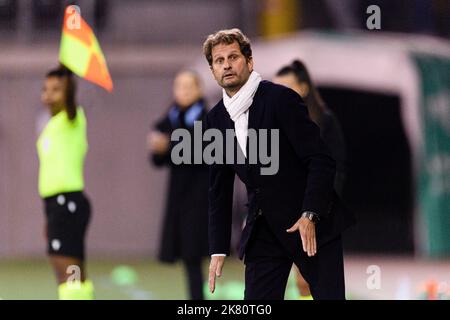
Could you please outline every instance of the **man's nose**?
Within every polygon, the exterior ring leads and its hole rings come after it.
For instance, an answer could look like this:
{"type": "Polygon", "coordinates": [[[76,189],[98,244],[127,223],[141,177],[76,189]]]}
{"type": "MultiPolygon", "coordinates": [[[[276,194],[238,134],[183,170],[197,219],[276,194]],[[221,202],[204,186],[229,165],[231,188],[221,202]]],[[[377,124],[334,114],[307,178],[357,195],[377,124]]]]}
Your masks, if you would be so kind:
{"type": "Polygon", "coordinates": [[[227,59],[224,63],[224,69],[227,70],[231,69],[231,65],[227,59]]]}

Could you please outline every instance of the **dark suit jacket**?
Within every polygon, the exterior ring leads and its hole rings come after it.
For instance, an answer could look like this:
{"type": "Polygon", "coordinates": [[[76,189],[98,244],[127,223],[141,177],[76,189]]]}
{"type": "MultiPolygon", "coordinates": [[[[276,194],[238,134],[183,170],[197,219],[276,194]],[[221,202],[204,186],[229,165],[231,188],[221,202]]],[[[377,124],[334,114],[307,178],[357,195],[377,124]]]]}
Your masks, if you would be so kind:
{"type": "MultiPolygon", "coordinates": [[[[242,260],[254,222],[256,213],[260,212],[265,216],[273,232],[285,248],[296,257],[304,255],[299,234],[286,232],[300,217],[303,211],[312,211],[319,214],[321,221],[317,224],[316,233],[319,247],[337,236],[353,222],[353,216],[344,208],[333,187],[335,172],[335,162],[320,137],[319,128],[309,118],[306,106],[300,96],[291,89],[263,80],[256,91],[252,105],[250,106],[248,128],[259,129],[279,129],[279,171],[274,175],[260,175],[261,163],[253,164],[211,164],[210,169],[209,194],[209,240],[210,254],[219,253],[230,254],[231,219],[233,186],[235,172],[246,185],[249,202],[249,213],[241,238],[239,255],[242,260]]],[[[234,125],[221,100],[207,115],[207,127],[218,129],[225,135],[225,129],[234,129],[234,125]]]]}

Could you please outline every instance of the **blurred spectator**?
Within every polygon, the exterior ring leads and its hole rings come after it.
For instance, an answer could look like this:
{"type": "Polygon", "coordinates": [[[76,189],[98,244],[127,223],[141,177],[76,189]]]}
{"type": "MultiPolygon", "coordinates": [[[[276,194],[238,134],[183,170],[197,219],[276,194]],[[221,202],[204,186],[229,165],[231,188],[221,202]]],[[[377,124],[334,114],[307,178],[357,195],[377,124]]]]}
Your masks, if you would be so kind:
{"type": "Polygon", "coordinates": [[[308,71],[303,63],[296,59],[292,64],[281,68],[274,79],[274,83],[282,84],[296,91],[304,100],[307,106],[310,117],[319,127],[321,131],[321,136],[329,149],[337,164],[337,170],[335,182],[335,188],[338,194],[342,197],[342,191],[345,178],[345,146],[343,134],[337,119],[329,108],[328,109],[311,79],[308,71]]]}
{"type": "Polygon", "coordinates": [[[198,75],[190,71],[182,71],[176,75],[173,88],[174,102],[162,119],[155,124],[154,131],[150,132],[147,139],[151,162],[158,167],[166,165],[170,167],[170,173],[169,184],[159,257],[162,262],[172,263],[179,259],[183,261],[187,273],[190,298],[197,300],[203,299],[203,278],[201,266],[202,258],[208,255],[208,237],[207,233],[208,217],[208,205],[207,201],[209,168],[204,164],[185,164],[175,165],[171,159],[171,150],[177,143],[170,141],[170,136],[173,131],[180,128],[188,130],[193,137],[194,127],[194,121],[204,121],[207,112],[198,75]]]}
{"type": "MultiPolygon", "coordinates": [[[[334,157],[337,166],[335,182],[335,188],[338,194],[342,197],[342,192],[345,174],[344,173],[345,149],[343,135],[338,122],[336,118],[331,111],[326,106],[311,79],[308,71],[305,65],[300,60],[295,60],[289,65],[283,67],[278,71],[276,77],[272,80],[276,83],[284,85],[296,91],[303,99],[307,106],[310,117],[319,127],[321,132],[321,136],[334,157]]],[[[305,300],[311,300],[312,298],[309,286],[301,274],[299,270],[295,267],[297,279],[297,285],[300,295],[300,299],[305,300]]]]}

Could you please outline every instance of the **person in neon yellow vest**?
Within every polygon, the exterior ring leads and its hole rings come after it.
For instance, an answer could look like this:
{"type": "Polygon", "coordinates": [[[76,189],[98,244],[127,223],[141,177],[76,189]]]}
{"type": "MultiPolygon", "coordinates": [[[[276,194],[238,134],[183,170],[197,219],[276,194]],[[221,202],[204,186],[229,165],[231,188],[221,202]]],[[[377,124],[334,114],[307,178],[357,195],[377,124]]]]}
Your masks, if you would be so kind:
{"type": "Polygon", "coordinates": [[[42,91],[41,101],[47,107],[51,117],[37,140],[37,150],[39,158],[39,193],[44,203],[46,219],[45,236],[48,246],[49,259],[57,278],[59,299],[69,300],[93,299],[94,290],[92,282],[87,279],[85,265],[85,237],[91,214],[90,203],[84,192],[84,180],[83,176],[84,162],[88,147],[86,131],[86,118],[82,107],[76,105],[75,100],[76,85],[71,72],[66,67],[62,66],[47,73],[42,91]]]}

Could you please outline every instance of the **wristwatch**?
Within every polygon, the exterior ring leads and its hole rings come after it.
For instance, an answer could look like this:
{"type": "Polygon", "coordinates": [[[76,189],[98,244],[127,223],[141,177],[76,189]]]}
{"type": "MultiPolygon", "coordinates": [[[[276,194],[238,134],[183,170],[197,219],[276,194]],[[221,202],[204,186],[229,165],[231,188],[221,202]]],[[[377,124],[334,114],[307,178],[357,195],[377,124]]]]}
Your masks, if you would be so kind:
{"type": "Polygon", "coordinates": [[[315,224],[320,221],[318,214],[314,213],[316,212],[308,211],[306,211],[302,213],[301,217],[305,217],[309,219],[309,220],[315,224]]]}

